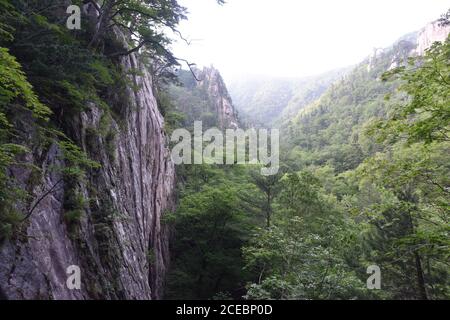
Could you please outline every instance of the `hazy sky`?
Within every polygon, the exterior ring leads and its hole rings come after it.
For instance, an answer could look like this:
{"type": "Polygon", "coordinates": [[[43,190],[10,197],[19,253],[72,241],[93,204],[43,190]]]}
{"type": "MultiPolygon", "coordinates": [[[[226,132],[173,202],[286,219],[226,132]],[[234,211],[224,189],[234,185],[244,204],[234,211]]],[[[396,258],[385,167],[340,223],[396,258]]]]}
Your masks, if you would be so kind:
{"type": "Polygon", "coordinates": [[[248,75],[290,76],[297,77],[314,74],[357,63],[370,54],[374,47],[387,47],[404,34],[420,29],[427,23],[436,19],[450,7],[450,0],[228,0],[224,6],[218,5],[215,0],[179,0],[189,11],[189,20],[181,22],[180,29],[184,36],[192,41],[190,46],[179,40],[173,47],[175,54],[196,63],[200,66],[212,64],[219,69],[226,79],[248,75]]]}

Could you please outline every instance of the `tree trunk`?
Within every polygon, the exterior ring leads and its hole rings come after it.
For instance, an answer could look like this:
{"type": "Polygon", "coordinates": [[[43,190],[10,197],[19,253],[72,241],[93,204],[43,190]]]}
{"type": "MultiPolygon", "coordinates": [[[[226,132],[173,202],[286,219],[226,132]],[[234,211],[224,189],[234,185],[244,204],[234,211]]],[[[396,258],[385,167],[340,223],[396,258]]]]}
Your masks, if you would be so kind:
{"type": "Polygon", "coordinates": [[[109,22],[109,18],[111,17],[112,10],[116,3],[116,1],[114,0],[110,0],[102,6],[102,10],[99,13],[98,21],[98,25],[96,30],[89,44],[89,47],[95,47],[98,41],[105,31],[106,28],[109,22]]]}
{"type": "MultiPolygon", "coordinates": [[[[427,296],[425,279],[422,264],[420,255],[418,251],[414,249],[414,254],[415,264],[417,276],[417,286],[419,291],[418,294],[418,298],[422,300],[428,300],[428,296],[427,296]]],[[[410,232],[411,235],[415,234],[415,225],[413,217],[410,211],[406,214],[408,215],[410,232]]],[[[416,204],[417,203],[412,194],[407,190],[403,195],[402,199],[408,202],[416,204]]]]}
{"type": "Polygon", "coordinates": [[[414,253],[416,266],[417,274],[417,281],[419,292],[419,298],[422,300],[428,300],[428,296],[427,295],[425,281],[424,276],[421,259],[419,254],[417,251],[414,253]]]}
{"type": "Polygon", "coordinates": [[[267,200],[266,217],[267,227],[269,230],[271,223],[271,191],[269,190],[267,194],[267,200]]]}

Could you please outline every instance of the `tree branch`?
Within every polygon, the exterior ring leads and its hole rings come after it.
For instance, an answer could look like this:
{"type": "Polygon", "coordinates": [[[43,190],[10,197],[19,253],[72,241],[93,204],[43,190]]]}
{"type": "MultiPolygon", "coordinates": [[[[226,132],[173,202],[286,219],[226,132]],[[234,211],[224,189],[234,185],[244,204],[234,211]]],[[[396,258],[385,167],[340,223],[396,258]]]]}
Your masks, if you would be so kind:
{"type": "Polygon", "coordinates": [[[51,193],[55,190],[58,185],[64,180],[62,178],[57,182],[46,192],[38,199],[31,209],[27,214],[22,220],[22,222],[23,222],[29,218],[40,203],[41,202],[51,193]]]}

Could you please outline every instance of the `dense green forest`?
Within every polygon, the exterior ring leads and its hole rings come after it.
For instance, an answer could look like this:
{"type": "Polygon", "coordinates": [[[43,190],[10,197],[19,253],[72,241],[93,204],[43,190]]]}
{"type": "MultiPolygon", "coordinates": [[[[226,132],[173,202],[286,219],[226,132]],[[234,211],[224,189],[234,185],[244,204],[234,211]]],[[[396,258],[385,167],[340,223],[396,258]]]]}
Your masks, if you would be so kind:
{"type": "MultiPolygon", "coordinates": [[[[412,43],[402,39],[379,56],[375,62],[366,61],[355,67],[307,106],[298,104],[296,117],[280,117],[282,134],[282,169],[277,176],[261,177],[256,168],[245,166],[201,166],[179,168],[179,184],[180,204],[177,211],[168,217],[177,233],[172,244],[173,266],[167,280],[167,298],[176,299],[246,298],[251,299],[449,299],[449,227],[448,214],[449,156],[450,78],[450,40],[432,46],[423,57],[409,57],[412,43]],[[382,290],[368,290],[366,268],[371,265],[379,265],[382,275],[382,290]],[[398,61],[398,67],[389,69],[393,61],[398,61]]],[[[261,93],[279,103],[287,102],[269,91],[261,89],[261,93]]],[[[179,93],[183,86],[169,91],[179,93]]],[[[261,125],[261,119],[255,119],[255,125],[261,125]]],[[[314,80],[310,87],[321,83],[314,80]]],[[[273,107],[268,119],[273,119],[273,107]]],[[[190,94],[198,96],[195,89],[190,94]]]]}
{"type": "MultiPolygon", "coordinates": [[[[277,175],[262,176],[258,165],[181,165],[176,167],[176,205],[161,217],[163,225],[170,231],[170,262],[165,279],[164,298],[171,299],[450,299],[450,226],[449,222],[450,178],[450,40],[450,36],[443,42],[434,44],[421,56],[411,55],[412,46],[406,37],[386,50],[373,61],[364,61],[356,66],[305,79],[238,83],[229,91],[239,100],[242,128],[276,126],[281,128],[281,167],[277,175]],[[369,289],[367,267],[380,266],[382,280],[380,290],[369,289]]],[[[120,58],[138,51],[154,80],[152,84],[159,110],[164,118],[164,132],[169,136],[177,127],[192,130],[194,120],[202,120],[205,128],[218,126],[218,116],[206,87],[198,86],[193,65],[188,62],[188,70],[179,70],[184,60],[173,55],[167,30],[175,33],[186,12],[175,0],[139,1],[103,1],[101,23],[97,25],[86,23],[85,28],[74,32],[61,23],[62,2],[49,0],[0,0],[0,246],[9,241],[25,241],[27,224],[39,202],[31,202],[33,187],[43,176],[43,168],[26,160],[31,153],[39,160],[55,144],[61,151],[61,166],[44,169],[61,174],[65,188],[62,219],[75,243],[79,240],[82,217],[90,210],[95,213],[97,238],[107,238],[114,219],[123,218],[100,193],[91,177],[98,174],[100,159],[97,140],[105,141],[107,157],[114,163],[117,131],[133,130],[123,124],[126,87],[139,91],[120,67],[120,58]],[[77,130],[81,113],[88,110],[93,104],[102,110],[100,126],[86,128],[86,140],[77,130]],[[24,183],[13,178],[13,171],[24,167],[32,172],[24,183]],[[84,185],[102,201],[93,201],[82,193],[84,185]],[[126,46],[117,39],[114,29],[128,34],[126,46]]],[[[149,248],[146,264],[154,263],[154,253],[149,248]]],[[[448,13],[440,22],[443,26],[450,24],[448,13]]],[[[91,1],[71,1],[80,6],[91,1]]],[[[59,181],[44,197],[55,190],[59,181]]],[[[104,250],[104,257],[112,252],[104,250]]]]}

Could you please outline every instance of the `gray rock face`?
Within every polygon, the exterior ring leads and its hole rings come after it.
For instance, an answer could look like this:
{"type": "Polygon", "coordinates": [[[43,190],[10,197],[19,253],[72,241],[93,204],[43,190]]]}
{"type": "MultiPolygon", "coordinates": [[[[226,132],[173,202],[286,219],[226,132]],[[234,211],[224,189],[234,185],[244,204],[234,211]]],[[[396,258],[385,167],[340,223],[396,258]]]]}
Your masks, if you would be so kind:
{"type": "Polygon", "coordinates": [[[447,26],[442,25],[438,20],[434,22],[430,23],[424,28],[420,32],[417,41],[417,47],[415,53],[418,55],[423,55],[427,49],[431,47],[434,42],[443,42],[448,36],[450,32],[450,25],[445,25],[447,26]]]}
{"type": "MultiPolygon", "coordinates": [[[[161,221],[164,212],[173,208],[172,194],[174,187],[175,174],[163,128],[163,118],[158,110],[152,87],[152,77],[133,53],[121,59],[121,64],[131,83],[125,94],[127,101],[122,105],[120,121],[111,120],[110,126],[117,134],[108,138],[90,134],[90,128],[99,128],[104,112],[94,105],[73,121],[73,131],[91,157],[101,164],[101,168],[89,170],[86,181],[78,185],[85,199],[89,199],[76,232],[72,233],[64,219],[64,198],[69,188],[61,180],[61,175],[50,169],[56,166],[64,166],[60,159],[61,150],[55,144],[44,154],[28,155],[27,162],[40,164],[43,171],[42,181],[33,184],[31,192],[34,196],[33,204],[50,189],[55,189],[39,203],[17,237],[0,248],[0,297],[13,299],[161,299],[164,275],[168,262],[168,232],[161,221]],[[66,270],[69,265],[78,265],[81,270],[81,290],[69,290],[66,284],[67,278],[66,270]],[[132,70],[140,70],[139,75],[132,70]]],[[[31,174],[30,170],[17,169],[12,173],[25,185],[31,174]]]]}
{"type": "Polygon", "coordinates": [[[235,129],[239,127],[237,113],[233,105],[232,101],[225,84],[218,70],[213,67],[206,67],[201,71],[197,72],[197,77],[201,80],[197,85],[205,87],[215,106],[218,117],[219,125],[221,129],[235,129]]]}
{"type": "Polygon", "coordinates": [[[367,60],[367,69],[369,73],[378,63],[384,59],[384,55],[388,54],[392,54],[390,64],[387,70],[391,70],[406,64],[409,57],[424,55],[427,49],[428,49],[436,42],[444,42],[450,33],[450,25],[442,25],[439,21],[435,21],[428,24],[419,31],[404,36],[391,47],[384,49],[375,49],[372,55],[367,60]]]}

